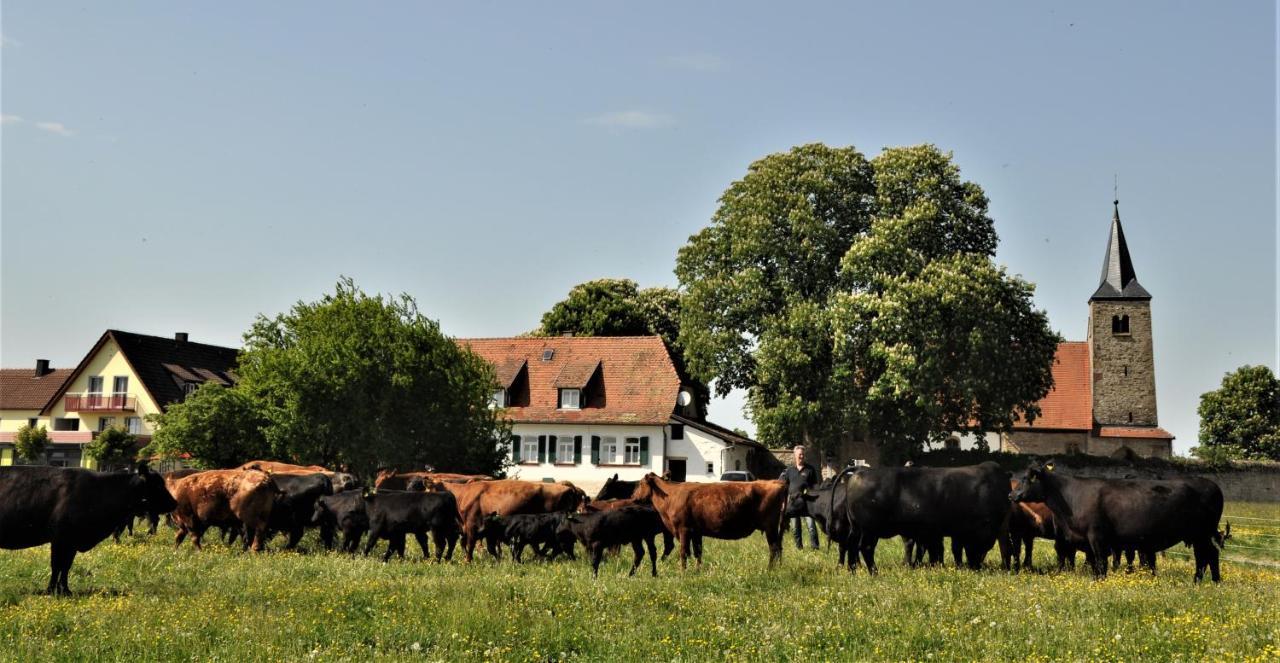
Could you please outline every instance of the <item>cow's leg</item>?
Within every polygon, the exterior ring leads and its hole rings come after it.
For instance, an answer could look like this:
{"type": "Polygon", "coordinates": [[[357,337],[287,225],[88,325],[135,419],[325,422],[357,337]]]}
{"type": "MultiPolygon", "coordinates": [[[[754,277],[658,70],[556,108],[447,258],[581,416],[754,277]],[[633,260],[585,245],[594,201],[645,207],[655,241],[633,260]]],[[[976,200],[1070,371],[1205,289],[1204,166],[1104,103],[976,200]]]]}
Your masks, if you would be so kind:
{"type": "Polygon", "coordinates": [[[686,530],[681,530],[677,533],[679,538],[680,548],[679,558],[682,571],[687,570],[687,560],[690,550],[690,533],[686,530]]]}
{"type": "Polygon", "coordinates": [[[642,562],[644,557],[644,549],[639,539],[631,541],[634,557],[632,566],[629,572],[629,577],[634,576],[636,570],[642,562]]]}
{"type": "Polygon", "coordinates": [[[877,571],[874,558],[876,545],[878,542],[878,537],[864,535],[860,543],[859,548],[863,558],[864,564],[866,565],[868,574],[875,575],[877,571]]]}
{"type": "Polygon", "coordinates": [[[656,565],[657,559],[655,542],[654,537],[651,535],[644,540],[647,548],[649,557],[651,564],[651,577],[657,577],[657,570],[656,565]]]}
{"type": "Polygon", "coordinates": [[[967,558],[967,562],[969,570],[976,570],[980,569],[990,548],[997,542],[988,539],[984,541],[968,541],[964,546],[964,552],[967,558]]]}
{"type": "Polygon", "coordinates": [[[1127,570],[1127,572],[1132,573],[1134,570],[1134,560],[1136,549],[1131,548],[1125,551],[1127,570]]]}
{"type": "MultiPolygon", "coordinates": [[[[700,568],[702,562],[703,552],[703,540],[701,534],[694,534],[692,537],[692,542],[693,552],[697,562],[698,567],[700,568]]],[[[781,541],[781,535],[779,535],[779,541],[781,541]]]]}
{"type": "Polygon", "coordinates": [[[592,543],[591,550],[592,557],[591,561],[593,578],[598,577],[598,569],[604,554],[605,545],[598,543],[592,543]]]}
{"type": "Polygon", "coordinates": [[[431,537],[436,551],[435,560],[438,564],[441,562],[447,542],[446,534],[438,529],[433,529],[431,532],[431,537]]]}
{"type": "Polygon", "coordinates": [[[664,529],[662,533],[663,541],[663,550],[662,559],[665,560],[670,554],[675,547],[674,538],[670,532],[664,529]]]}
{"type": "Polygon", "coordinates": [[[1095,577],[1105,578],[1108,570],[1108,561],[1111,557],[1107,541],[1100,531],[1090,531],[1088,535],[1089,548],[1093,558],[1093,567],[1095,577]]]}
{"type": "MultiPolygon", "coordinates": [[[[776,564],[780,563],[783,551],[782,536],[780,526],[766,526],[764,533],[768,544],[769,552],[769,557],[768,568],[772,569],[776,564]]],[[[814,534],[813,548],[817,548],[816,534],[814,534]]],[[[801,522],[797,522],[797,530],[802,524],[801,522]]],[[[700,553],[699,555],[699,564],[700,562],[700,553]]]]}
{"type": "Polygon", "coordinates": [[[968,548],[968,543],[955,536],[951,537],[951,551],[954,563],[957,569],[961,568],[965,564],[964,556],[968,548]]]}
{"type": "Polygon", "coordinates": [[[517,537],[511,542],[512,554],[513,560],[517,563],[522,563],[522,558],[525,545],[526,545],[524,540],[517,537]]]}
{"type": "Polygon", "coordinates": [[[208,530],[208,526],[198,523],[193,526],[192,532],[192,543],[194,548],[198,551],[202,550],[202,541],[204,533],[208,530]]]}
{"type": "Polygon", "coordinates": [[[186,526],[179,524],[175,538],[175,547],[179,547],[188,534],[188,530],[186,526]]]}
{"type": "Polygon", "coordinates": [[[160,518],[158,513],[153,512],[149,512],[146,517],[149,525],[148,531],[148,535],[155,535],[157,532],[160,518]]]}
{"type": "Polygon", "coordinates": [[[447,550],[444,558],[448,561],[452,561],[452,556],[454,552],[455,546],[459,538],[459,534],[455,531],[447,535],[447,550]]]}
{"type": "Polygon", "coordinates": [[[368,556],[382,534],[380,526],[374,525],[368,532],[368,538],[363,552],[364,556],[368,556]]]}
{"type": "Polygon", "coordinates": [[[1025,556],[1021,564],[1022,568],[1033,569],[1033,556],[1034,536],[1026,536],[1023,541],[1023,545],[1025,549],[1025,556]]]}

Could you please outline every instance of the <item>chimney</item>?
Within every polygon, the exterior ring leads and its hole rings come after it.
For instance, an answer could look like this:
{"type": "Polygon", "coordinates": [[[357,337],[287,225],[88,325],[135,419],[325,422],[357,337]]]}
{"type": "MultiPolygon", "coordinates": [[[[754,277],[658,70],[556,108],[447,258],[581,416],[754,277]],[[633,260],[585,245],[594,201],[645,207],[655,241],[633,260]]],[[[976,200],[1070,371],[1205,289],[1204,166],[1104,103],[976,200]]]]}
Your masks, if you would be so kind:
{"type": "Polygon", "coordinates": [[[176,332],[175,335],[175,341],[182,343],[188,341],[188,333],[184,332],[176,332]]]}
{"type": "Polygon", "coordinates": [[[35,373],[35,377],[41,377],[48,374],[53,371],[50,368],[50,361],[47,359],[37,359],[36,362],[35,373]]]}

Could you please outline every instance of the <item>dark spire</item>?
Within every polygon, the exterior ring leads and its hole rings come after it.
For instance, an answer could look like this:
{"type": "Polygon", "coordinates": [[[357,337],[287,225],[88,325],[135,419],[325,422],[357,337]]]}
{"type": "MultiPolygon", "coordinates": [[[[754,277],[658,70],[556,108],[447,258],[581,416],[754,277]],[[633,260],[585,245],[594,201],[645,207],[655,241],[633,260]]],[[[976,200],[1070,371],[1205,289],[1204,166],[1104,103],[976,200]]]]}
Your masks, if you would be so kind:
{"type": "Polygon", "coordinates": [[[1118,200],[1115,199],[1113,217],[1099,285],[1090,300],[1107,299],[1127,299],[1148,300],[1152,297],[1137,281],[1136,277],[1121,225],[1118,209],[1118,200]]]}

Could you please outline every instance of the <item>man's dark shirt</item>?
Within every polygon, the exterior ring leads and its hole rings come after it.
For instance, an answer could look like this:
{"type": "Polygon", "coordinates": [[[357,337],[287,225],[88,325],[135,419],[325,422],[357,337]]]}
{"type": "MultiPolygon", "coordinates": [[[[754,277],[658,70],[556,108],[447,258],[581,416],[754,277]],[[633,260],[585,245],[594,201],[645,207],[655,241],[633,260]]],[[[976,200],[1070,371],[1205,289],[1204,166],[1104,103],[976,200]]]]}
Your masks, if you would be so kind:
{"type": "Polygon", "coordinates": [[[805,463],[802,467],[798,468],[793,463],[788,465],[782,475],[782,477],[787,483],[789,497],[793,497],[801,493],[804,488],[818,485],[818,474],[812,465],[805,463]]]}

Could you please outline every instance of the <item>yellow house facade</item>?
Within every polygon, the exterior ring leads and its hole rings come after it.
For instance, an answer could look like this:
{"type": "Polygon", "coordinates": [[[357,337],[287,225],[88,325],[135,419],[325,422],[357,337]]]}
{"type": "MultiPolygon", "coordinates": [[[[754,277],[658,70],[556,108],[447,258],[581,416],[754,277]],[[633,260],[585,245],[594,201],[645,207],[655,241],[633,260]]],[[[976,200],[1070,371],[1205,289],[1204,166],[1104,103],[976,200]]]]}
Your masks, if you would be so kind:
{"type": "MultiPolygon", "coordinates": [[[[95,467],[94,462],[83,453],[83,448],[100,432],[112,427],[121,427],[138,437],[140,444],[147,444],[153,431],[147,416],[161,413],[170,403],[179,402],[203,382],[214,381],[227,386],[234,382],[235,349],[191,342],[181,332],[171,339],[108,329],[74,369],[61,371],[63,378],[55,389],[46,389],[48,396],[38,409],[0,409],[0,464],[23,462],[14,455],[13,440],[17,429],[33,419],[48,430],[50,443],[45,460],[49,465],[95,467]]],[[[12,400],[13,405],[31,405],[33,398],[23,400],[0,394],[0,407],[12,400]]]]}

